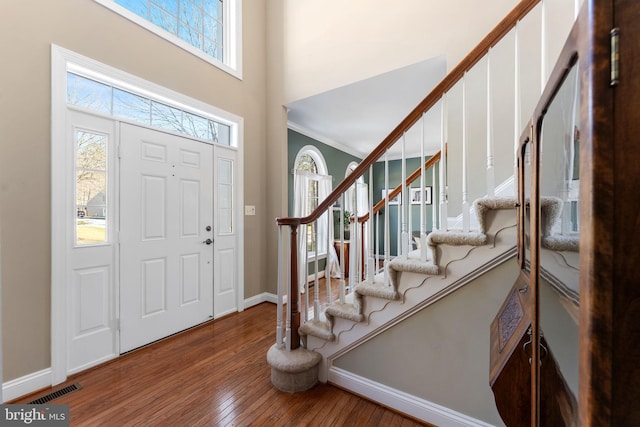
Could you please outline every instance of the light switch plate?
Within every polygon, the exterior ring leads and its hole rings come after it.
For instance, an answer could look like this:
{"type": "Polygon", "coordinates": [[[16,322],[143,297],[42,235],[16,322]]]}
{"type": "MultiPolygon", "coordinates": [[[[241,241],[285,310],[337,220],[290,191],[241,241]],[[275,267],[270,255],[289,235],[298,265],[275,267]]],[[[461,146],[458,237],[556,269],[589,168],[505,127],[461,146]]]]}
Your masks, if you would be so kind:
{"type": "Polygon", "coordinates": [[[256,211],[255,206],[249,205],[245,205],[245,215],[248,216],[252,216],[256,214],[256,211]]]}

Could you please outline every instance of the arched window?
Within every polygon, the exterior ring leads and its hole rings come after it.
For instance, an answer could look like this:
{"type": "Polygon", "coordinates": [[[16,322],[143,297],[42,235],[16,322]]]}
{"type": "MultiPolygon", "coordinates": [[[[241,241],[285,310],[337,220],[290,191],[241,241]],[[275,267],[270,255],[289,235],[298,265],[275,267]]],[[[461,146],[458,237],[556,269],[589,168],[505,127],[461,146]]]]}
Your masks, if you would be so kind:
{"type": "MultiPolygon", "coordinates": [[[[318,205],[331,191],[331,178],[328,174],[326,163],[320,151],[315,146],[305,146],[298,152],[294,164],[294,216],[303,217],[312,213],[318,205]]],[[[321,219],[316,222],[307,225],[306,245],[302,249],[311,256],[316,256],[316,246],[318,257],[327,253],[327,231],[326,220],[321,219]]]]}

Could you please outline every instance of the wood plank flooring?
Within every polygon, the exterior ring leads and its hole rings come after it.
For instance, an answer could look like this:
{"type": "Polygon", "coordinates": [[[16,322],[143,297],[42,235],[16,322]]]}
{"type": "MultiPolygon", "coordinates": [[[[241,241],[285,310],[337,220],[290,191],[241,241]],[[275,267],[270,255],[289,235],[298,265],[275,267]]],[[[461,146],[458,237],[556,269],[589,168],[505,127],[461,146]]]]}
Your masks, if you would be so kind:
{"type": "MultiPolygon", "coordinates": [[[[270,384],[270,368],[266,362],[266,352],[275,341],[276,305],[264,303],[239,313],[233,314],[139,349],[105,364],[74,376],[56,389],[77,381],[83,389],[61,397],[50,403],[70,404],[71,426],[362,426],[420,426],[417,422],[343,390],[330,385],[320,384],[306,392],[294,394],[280,392],[270,384]]],[[[27,403],[51,390],[46,390],[11,403],[27,403]]]]}

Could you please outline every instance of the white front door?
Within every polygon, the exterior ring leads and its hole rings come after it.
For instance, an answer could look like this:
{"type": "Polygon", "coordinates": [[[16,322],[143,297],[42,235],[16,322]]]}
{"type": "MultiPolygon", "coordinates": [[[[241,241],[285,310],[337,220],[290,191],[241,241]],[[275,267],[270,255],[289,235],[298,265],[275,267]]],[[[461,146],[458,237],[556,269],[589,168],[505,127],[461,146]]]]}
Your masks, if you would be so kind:
{"type": "Polygon", "coordinates": [[[120,353],[125,352],[201,323],[213,317],[213,146],[159,131],[122,123],[120,134],[120,353]]]}

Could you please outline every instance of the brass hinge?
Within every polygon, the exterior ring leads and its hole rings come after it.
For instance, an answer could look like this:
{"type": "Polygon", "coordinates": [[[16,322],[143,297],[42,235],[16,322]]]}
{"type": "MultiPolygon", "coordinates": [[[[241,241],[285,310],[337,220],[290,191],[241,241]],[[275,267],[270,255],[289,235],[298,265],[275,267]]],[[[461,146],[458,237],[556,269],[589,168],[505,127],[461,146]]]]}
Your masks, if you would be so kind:
{"type": "Polygon", "coordinates": [[[611,49],[611,67],[610,86],[617,86],[619,83],[619,71],[619,34],[620,30],[616,27],[610,31],[611,49]]]}

